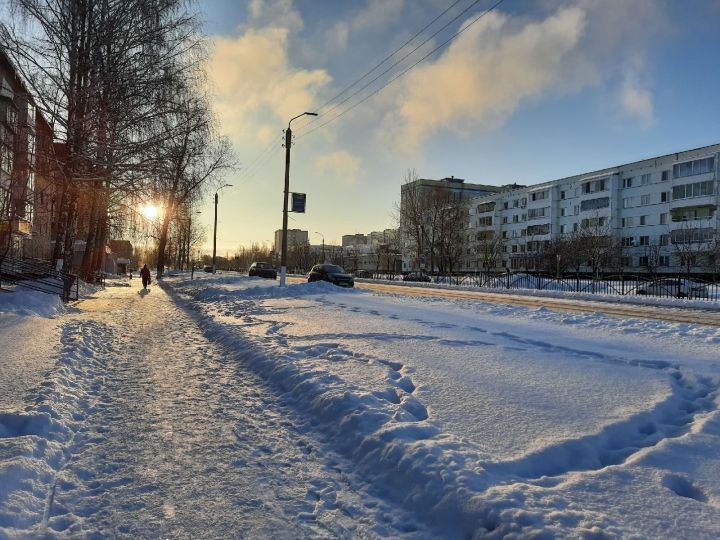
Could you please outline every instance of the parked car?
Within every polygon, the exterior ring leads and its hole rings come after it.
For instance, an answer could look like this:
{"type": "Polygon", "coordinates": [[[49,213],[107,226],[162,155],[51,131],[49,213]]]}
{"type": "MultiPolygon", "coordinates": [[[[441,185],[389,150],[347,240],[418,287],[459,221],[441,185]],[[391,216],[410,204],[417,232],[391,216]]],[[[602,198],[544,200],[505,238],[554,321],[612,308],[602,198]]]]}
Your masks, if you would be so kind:
{"type": "Polygon", "coordinates": [[[431,277],[423,272],[411,272],[403,276],[403,281],[414,282],[431,282],[431,277]]]}
{"type": "Polygon", "coordinates": [[[709,298],[709,293],[707,287],[702,283],[685,279],[669,279],[662,279],[640,286],[637,290],[637,294],[642,295],[667,296],[672,296],[680,298],[709,298]]]}
{"type": "Polygon", "coordinates": [[[249,276],[255,276],[263,278],[273,279],[277,279],[277,272],[275,268],[270,263],[264,262],[253,262],[249,268],[248,273],[249,276]]]}
{"type": "Polygon", "coordinates": [[[207,273],[213,273],[213,267],[212,265],[208,265],[203,267],[203,271],[207,273]]]}
{"type": "Polygon", "coordinates": [[[373,276],[372,272],[365,270],[357,270],[354,272],[354,276],[358,278],[362,278],[367,279],[373,278],[373,276]]]}
{"type": "Polygon", "coordinates": [[[322,281],[326,281],[342,287],[354,287],[354,279],[352,275],[348,273],[340,266],[329,264],[321,264],[313,266],[313,267],[308,275],[308,282],[322,281]]]}

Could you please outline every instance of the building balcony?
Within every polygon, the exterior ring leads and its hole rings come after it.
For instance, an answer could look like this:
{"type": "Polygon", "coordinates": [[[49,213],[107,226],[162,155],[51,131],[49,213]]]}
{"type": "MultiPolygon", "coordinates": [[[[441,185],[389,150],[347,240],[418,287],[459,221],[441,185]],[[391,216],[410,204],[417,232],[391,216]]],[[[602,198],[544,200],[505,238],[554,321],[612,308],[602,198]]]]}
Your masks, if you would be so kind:
{"type": "Polygon", "coordinates": [[[675,199],[670,202],[670,207],[671,211],[675,209],[684,209],[698,207],[716,207],[716,195],[704,195],[702,196],[679,199],[675,199]]]}
{"type": "Polygon", "coordinates": [[[30,236],[32,233],[32,225],[30,221],[23,219],[15,219],[10,222],[6,220],[4,221],[0,220],[0,232],[7,232],[9,231],[14,234],[18,234],[26,236],[30,236]]]}

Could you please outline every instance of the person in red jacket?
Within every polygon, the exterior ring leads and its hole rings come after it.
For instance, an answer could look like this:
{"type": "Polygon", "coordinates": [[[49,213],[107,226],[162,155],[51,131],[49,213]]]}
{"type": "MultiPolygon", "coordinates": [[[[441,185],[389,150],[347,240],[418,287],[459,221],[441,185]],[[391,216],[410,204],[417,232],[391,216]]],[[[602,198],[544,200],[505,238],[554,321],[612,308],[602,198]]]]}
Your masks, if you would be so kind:
{"type": "Polygon", "coordinates": [[[147,286],[151,283],[151,278],[150,271],[146,263],[141,270],[140,275],[142,280],[143,288],[147,290],[147,286]]]}

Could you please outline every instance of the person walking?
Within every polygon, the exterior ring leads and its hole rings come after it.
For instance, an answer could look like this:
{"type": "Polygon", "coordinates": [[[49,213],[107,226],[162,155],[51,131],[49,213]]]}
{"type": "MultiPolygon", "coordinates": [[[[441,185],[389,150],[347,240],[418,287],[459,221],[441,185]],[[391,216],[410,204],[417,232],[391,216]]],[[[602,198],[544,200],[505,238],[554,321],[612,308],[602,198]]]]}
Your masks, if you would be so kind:
{"type": "Polygon", "coordinates": [[[140,275],[142,280],[143,288],[147,290],[147,286],[151,283],[151,278],[150,271],[146,263],[141,270],[140,275]]]}

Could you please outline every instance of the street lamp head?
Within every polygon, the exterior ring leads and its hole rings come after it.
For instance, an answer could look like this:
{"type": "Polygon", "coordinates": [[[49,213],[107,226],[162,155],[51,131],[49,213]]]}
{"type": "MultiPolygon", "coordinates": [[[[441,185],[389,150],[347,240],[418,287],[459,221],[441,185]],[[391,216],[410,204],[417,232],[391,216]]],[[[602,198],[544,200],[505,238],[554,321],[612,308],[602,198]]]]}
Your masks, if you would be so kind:
{"type": "Polygon", "coordinates": [[[318,113],[310,112],[306,112],[303,114],[307,115],[312,116],[318,116],[318,113]]]}

